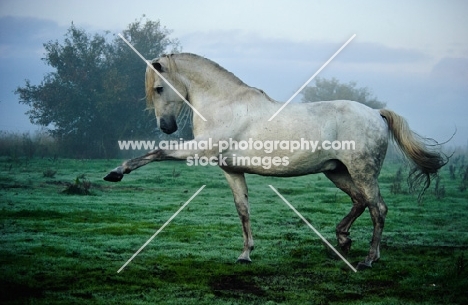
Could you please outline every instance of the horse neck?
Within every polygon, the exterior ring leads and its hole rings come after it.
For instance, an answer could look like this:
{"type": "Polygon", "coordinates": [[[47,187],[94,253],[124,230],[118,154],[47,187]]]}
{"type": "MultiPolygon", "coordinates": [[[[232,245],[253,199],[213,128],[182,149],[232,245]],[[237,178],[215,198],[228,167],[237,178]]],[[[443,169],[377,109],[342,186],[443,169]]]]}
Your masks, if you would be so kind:
{"type": "Polygon", "coordinates": [[[234,75],[211,61],[202,58],[190,56],[185,56],[180,60],[176,61],[179,80],[186,85],[188,96],[188,100],[194,108],[198,110],[205,118],[210,123],[206,123],[197,115],[193,114],[193,131],[195,136],[206,133],[206,128],[213,128],[213,123],[226,120],[235,120],[233,114],[236,113],[238,117],[249,117],[258,116],[261,120],[265,119],[265,114],[270,115],[274,114],[280,106],[279,103],[271,99],[262,91],[247,85],[234,75]],[[217,111],[224,108],[224,111],[217,111]]]}
{"type": "Polygon", "coordinates": [[[177,68],[181,79],[186,85],[190,101],[195,106],[204,106],[201,104],[208,103],[212,104],[212,100],[219,100],[222,96],[222,100],[226,100],[226,97],[229,97],[230,93],[236,92],[244,87],[247,88],[249,87],[231,73],[225,70],[216,64],[206,59],[199,57],[191,56],[187,58],[183,56],[181,60],[176,61],[177,68]]]}

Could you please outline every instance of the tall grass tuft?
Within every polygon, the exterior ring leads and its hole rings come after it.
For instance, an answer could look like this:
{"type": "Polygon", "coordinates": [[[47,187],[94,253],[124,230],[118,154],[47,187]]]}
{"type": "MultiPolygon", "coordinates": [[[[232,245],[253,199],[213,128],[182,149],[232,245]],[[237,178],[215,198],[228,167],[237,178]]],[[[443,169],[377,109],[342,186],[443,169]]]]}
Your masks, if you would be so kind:
{"type": "Polygon", "coordinates": [[[62,192],[62,193],[70,195],[90,195],[91,193],[90,188],[91,190],[91,182],[86,178],[85,174],[80,174],[82,175],[77,176],[74,181],[73,183],[68,183],[66,187],[62,192]]]}
{"type": "Polygon", "coordinates": [[[434,194],[436,198],[440,200],[441,199],[445,197],[445,186],[440,184],[441,179],[438,175],[435,181],[434,194]]]}
{"type": "Polygon", "coordinates": [[[459,186],[459,190],[462,192],[466,191],[468,187],[468,167],[467,165],[461,175],[461,182],[459,186]]]}
{"type": "Polygon", "coordinates": [[[390,190],[392,194],[399,194],[403,193],[402,185],[401,184],[403,180],[403,167],[400,166],[397,171],[391,182],[390,190]]]}

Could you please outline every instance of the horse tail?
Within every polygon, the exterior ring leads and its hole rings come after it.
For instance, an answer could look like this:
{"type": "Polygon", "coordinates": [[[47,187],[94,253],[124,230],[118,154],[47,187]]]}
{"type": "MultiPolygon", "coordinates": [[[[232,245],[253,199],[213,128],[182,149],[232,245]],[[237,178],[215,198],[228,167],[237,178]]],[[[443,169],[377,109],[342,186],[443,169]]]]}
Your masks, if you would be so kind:
{"type": "MultiPolygon", "coordinates": [[[[418,202],[421,200],[424,193],[430,185],[431,180],[437,176],[438,170],[448,162],[447,156],[439,151],[431,150],[426,143],[431,139],[424,138],[411,131],[406,121],[403,117],[388,109],[380,109],[380,115],[385,118],[394,140],[398,145],[400,149],[411,162],[413,166],[408,177],[408,182],[411,190],[422,184],[422,189],[419,194],[418,198],[418,202]]],[[[435,141],[435,145],[430,146],[441,146],[435,141]]]]}

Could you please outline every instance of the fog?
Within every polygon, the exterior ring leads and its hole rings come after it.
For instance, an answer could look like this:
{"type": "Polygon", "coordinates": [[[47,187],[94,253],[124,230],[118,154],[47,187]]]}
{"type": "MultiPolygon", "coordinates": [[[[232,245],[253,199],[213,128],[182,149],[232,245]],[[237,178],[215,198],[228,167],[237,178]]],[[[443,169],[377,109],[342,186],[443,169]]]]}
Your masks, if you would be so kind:
{"type": "Polygon", "coordinates": [[[381,4],[358,2],[353,6],[339,2],[312,2],[308,4],[292,1],[286,5],[276,2],[267,2],[266,6],[235,1],[239,5],[202,1],[195,8],[192,4],[184,8],[183,1],[179,5],[155,4],[158,9],[149,11],[146,3],[137,1],[128,10],[124,9],[128,2],[112,2],[114,6],[120,7],[119,13],[105,13],[106,1],[93,1],[93,7],[78,4],[83,2],[57,3],[45,0],[40,7],[20,1],[2,1],[0,9],[0,130],[22,132],[40,128],[29,123],[26,106],[18,104],[18,97],[12,92],[27,79],[38,85],[50,68],[40,60],[44,55],[42,44],[51,40],[61,41],[72,21],[77,27],[101,33],[107,30],[116,35],[131,22],[145,14],[152,20],[161,20],[162,25],[173,30],[172,38],[179,38],[182,51],[194,53],[210,58],[236,75],[249,85],[260,88],[278,101],[286,101],[353,34],[358,35],[318,76],[325,78],[335,77],[342,82],[356,81],[359,87],[367,87],[391,109],[405,117],[413,129],[420,134],[444,142],[457,130],[449,145],[468,146],[468,124],[466,118],[468,111],[468,39],[466,18],[460,18],[468,11],[466,2],[425,2],[381,4]]]}

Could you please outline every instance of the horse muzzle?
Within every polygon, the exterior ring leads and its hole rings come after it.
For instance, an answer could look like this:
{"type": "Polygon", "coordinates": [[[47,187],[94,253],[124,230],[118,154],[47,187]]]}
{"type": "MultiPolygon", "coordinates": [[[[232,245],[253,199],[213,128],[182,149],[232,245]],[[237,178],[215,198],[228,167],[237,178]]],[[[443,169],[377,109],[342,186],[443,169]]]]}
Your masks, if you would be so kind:
{"type": "Polygon", "coordinates": [[[167,134],[171,134],[178,130],[177,124],[175,118],[165,119],[166,118],[161,118],[160,121],[160,126],[159,126],[162,131],[167,134]]]}

